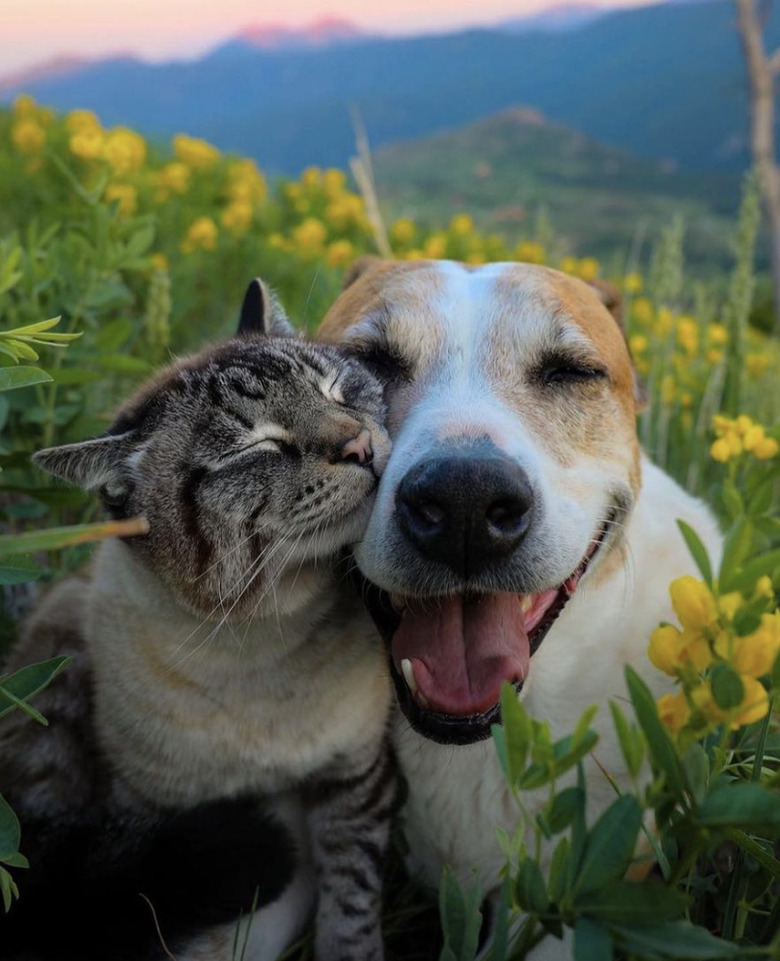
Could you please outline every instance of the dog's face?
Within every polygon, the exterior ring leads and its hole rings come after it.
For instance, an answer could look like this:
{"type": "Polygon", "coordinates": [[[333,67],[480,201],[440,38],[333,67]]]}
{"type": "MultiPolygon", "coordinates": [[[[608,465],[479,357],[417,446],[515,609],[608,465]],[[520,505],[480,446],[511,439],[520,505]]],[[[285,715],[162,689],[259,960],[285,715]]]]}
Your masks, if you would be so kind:
{"type": "Polygon", "coordinates": [[[549,269],[521,264],[497,264],[475,268],[447,262],[373,263],[360,270],[324,320],[319,336],[347,343],[386,376],[393,452],[381,482],[368,530],[355,555],[362,573],[381,590],[372,596],[375,616],[389,644],[400,703],[413,725],[426,736],[446,742],[467,742],[486,736],[497,717],[501,683],[511,681],[519,688],[529,676],[533,654],[585,574],[591,579],[617,542],[639,486],[639,452],[635,430],[634,376],[622,333],[596,292],[586,284],[549,269]]]}

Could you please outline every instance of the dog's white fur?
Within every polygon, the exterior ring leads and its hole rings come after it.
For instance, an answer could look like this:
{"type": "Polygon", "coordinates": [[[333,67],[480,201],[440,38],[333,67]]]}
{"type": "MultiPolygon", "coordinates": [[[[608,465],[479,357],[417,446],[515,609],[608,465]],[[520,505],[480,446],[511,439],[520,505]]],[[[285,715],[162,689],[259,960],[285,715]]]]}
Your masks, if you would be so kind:
{"type": "MultiPolygon", "coordinates": [[[[606,488],[615,484],[634,490],[634,505],[618,543],[590,571],[533,658],[522,696],[530,715],[550,722],[554,738],[569,734],[588,705],[600,705],[594,724],[601,737],[593,756],[619,784],[625,777],[607,701],[626,698],[623,665],[633,664],[660,695],[669,681],[649,664],[645,655],[649,636],[660,621],[673,618],[667,586],[673,578],[696,571],[675,521],[682,518],[696,530],[716,561],[722,540],[712,513],[637,452],[633,404],[626,398],[626,377],[632,377],[627,352],[614,342],[617,329],[594,294],[581,284],[547,269],[514,264],[472,269],[449,263],[369,266],[338,300],[323,324],[322,336],[362,343],[376,339],[414,360],[413,380],[389,404],[394,448],[358,559],[363,572],[387,591],[416,593],[395,552],[395,494],[404,473],[444,439],[486,436],[523,466],[544,501],[543,522],[528,536],[536,539],[543,586],[559,584],[576,568],[604,517],[606,488]],[[526,395],[512,383],[527,361],[551,340],[575,341],[609,360],[617,400],[602,426],[584,421],[589,440],[573,449],[554,422],[541,431],[526,395]],[[568,443],[568,451],[556,450],[556,443],[568,443]]],[[[499,825],[511,834],[519,822],[519,811],[504,781],[491,741],[464,746],[440,745],[419,735],[400,714],[396,726],[396,746],[410,790],[403,818],[415,870],[430,886],[438,885],[443,865],[453,865],[463,883],[472,884],[475,870],[484,892],[495,891],[504,860],[494,832],[499,825]]],[[[593,760],[587,760],[590,819],[614,799],[614,790],[593,760]]],[[[547,940],[533,958],[561,958],[561,945],[547,940]]],[[[528,797],[531,810],[547,800],[528,797]]]]}

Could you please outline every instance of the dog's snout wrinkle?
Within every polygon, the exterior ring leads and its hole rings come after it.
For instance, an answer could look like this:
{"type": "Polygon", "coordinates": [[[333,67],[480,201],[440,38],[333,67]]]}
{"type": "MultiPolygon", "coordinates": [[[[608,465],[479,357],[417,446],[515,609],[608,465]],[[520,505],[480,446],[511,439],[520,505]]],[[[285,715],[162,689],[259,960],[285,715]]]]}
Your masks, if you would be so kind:
{"type": "Polygon", "coordinates": [[[475,576],[516,549],[528,531],[534,500],[532,488],[525,472],[515,461],[497,452],[491,456],[476,456],[460,453],[432,458],[419,463],[408,471],[398,487],[396,503],[400,528],[406,539],[426,558],[443,564],[465,579],[475,576]]]}

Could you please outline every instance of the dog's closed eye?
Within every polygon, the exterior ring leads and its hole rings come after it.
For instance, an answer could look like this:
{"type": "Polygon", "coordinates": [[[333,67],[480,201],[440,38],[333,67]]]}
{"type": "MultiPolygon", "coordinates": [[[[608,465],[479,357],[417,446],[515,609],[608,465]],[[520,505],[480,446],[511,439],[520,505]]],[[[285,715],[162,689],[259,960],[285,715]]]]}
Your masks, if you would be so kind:
{"type": "Polygon", "coordinates": [[[586,360],[566,355],[551,355],[543,359],[534,372],[534,379],[546,386],[553,387],[557,386],[590,382],[608,379],[608,371],[602,366],[586,360]]]}

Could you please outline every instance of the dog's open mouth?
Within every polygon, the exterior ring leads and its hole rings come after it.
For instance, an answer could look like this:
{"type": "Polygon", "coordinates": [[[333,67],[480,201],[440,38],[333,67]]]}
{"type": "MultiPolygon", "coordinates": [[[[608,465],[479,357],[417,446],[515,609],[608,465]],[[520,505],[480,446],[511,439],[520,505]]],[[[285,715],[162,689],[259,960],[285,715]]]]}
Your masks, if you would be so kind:
{"type": "Polygon", "coordinates": [[[491,724],[498,723],[500,691],[504,682],[512,683],[519,692],[529,672],[530,662],[551,627],[577,589],[579,582],[606,540],[615,516],[610,515],[575,571],[557,587],[526,595],[512,593],[463,594],[425,599],[375,593],[369,605],[390,647],[392,671],[400,705],[414,728],[429,738],[445,743],[468,743],[489,737],[491,724]]]}

